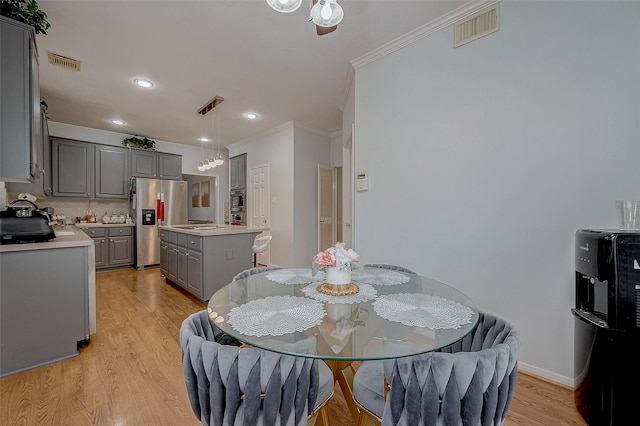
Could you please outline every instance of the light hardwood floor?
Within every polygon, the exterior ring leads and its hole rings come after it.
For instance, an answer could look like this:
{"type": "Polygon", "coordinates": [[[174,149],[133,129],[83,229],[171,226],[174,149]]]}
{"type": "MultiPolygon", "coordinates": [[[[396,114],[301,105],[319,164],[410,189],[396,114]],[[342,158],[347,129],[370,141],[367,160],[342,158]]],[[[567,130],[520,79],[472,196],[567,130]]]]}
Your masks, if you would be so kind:
{"type": "MultiPolygon", "coordinates": [[[[167,284],[160,278],[158,269],[149,269],[141,272],[130,270],[97,274],[97,333],[91,336],[89,345],[81,349],[79,356],[9,376],[0,379],[0,425],[53,426],[120,425],[198,425],[187,398],[181,366],[181,352],[178,333],[181,323],[190,314],[206,306],[175,286],[167,284]]],[[[586,425],[574,407],[572,391],[525,374],[520,374],[515,396],[507,417],[506,426],[532,425],[586,425]]],[[[352,426],[340,389],[336,385],[336,394],[328,406],[331,426],[352,426]]]]}

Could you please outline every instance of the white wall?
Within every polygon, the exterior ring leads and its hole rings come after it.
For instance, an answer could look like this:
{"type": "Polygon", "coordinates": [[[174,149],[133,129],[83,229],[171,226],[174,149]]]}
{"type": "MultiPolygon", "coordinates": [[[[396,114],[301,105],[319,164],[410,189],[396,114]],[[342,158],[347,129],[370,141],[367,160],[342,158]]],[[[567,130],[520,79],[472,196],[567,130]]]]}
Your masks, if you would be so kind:
{"type": "MultiPolygon", "coordinates": [[[[258,166],[269,164],[270,168],[270,190],[271,194],[270,215],[270,227],[273,238],[270,244],[270,258],[271,264],[283,266],[293,266],[292,254],[293,240],[293,216],[294,212],[293,201],[293,160],[294,156],[293,145],[293,123],[289,123],[271,133],[235,143],[229,146],[229,153],[231,157],[242,154],[247,152],[247,176],[251,175],[250,170],[258,166]]],[[[251,197],[248,192],[247,203],[250,212],[251,197]]]]}
{"type": "Polygon", "coordinates": [[[343,152],[342,135],[342,131],[338,132],[330,136],[330,157],[329,164],[333,166],[337,166],[342,165],[343,159],[343,152]]]}
{"type": "Polygon", "coordinates": [[[330,138],[296,127],[294,131],[294,243],[295,249],[293,253],[292,265],[302,267],[310,267],[313,257],[318,251],[318,164],[328,165],[330,161],[330,138]]]}
{"type": "Polygon", "coordinates": [[[218,178],[198,175],[183,175],[183,179],[189,183],[188,198],[188,220],[202,220],[211,221],[217,223],[224,223],[224,216],[217,217],[218,207],[218,198],[224,198],[224,202],[229,197],[220,197],[216,187],[218,178]],[[200,186],[202,182],[209,182],[210,194],[211,198],[209,207],[203,207],[199,202],[200,206],[195,207],[192,206],[193,185],[195,184],[198,189],[198,193],[201,201],[202,196],[200,186]]]}
{"type": "Polygon", "coordinates": [[[574,304],[574,232],[581,227],[616,227],[615,198],[640,199],[640,2],[542,2],[501,2],[500,31],[454,50],[453,30],[450,26],[356,70],[355,81],[356,169],[369,172],[369,191],[356,193],[356,247],[364,263],[382,262],[400,264],[455,287],[470,296],[481,310],[492,312],[510,321],[522,335],[521,368],[562,383],[573,385],[573,318],[569,310],[574,304]]]}
{"type": "MultiPolygon", "coordinates": [[[[182,155],[182,173],[186,174],[204,176],[215,176],[218,187],[218,198],[214,201],[217,207],[217,216],[221,221],[224,217],[225,200],[228,201],[229,185],[228,158],[226,150],[221,148],[221,154],[225,160],[224,164],[204,172],[199,172],[196,167],[199,161],[205,157],[209,157],[214,153],[211,147],[206,149],[175,143],[163,141],[156,141],[156,151],[182,155]]],[[[83,127],[50,121],[49,126],[50,136],[73,139],[100,144],[122,146],[122,140],[130,135],[83,127]]]]}

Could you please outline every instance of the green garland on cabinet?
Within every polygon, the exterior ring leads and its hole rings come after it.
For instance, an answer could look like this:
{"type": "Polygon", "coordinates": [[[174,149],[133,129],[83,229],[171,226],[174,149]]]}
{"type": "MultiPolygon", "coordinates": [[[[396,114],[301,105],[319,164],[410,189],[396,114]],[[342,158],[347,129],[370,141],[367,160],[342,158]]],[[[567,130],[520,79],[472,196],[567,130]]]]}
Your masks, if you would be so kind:
{"type": "Polygon", "coordinates": [[[155,141],[147,138],[146,137],[142,138],[132,136],[132,137],[125,138],[122,142],[123,146],[143,149],[150,150],[155,150],[155,141]]]}

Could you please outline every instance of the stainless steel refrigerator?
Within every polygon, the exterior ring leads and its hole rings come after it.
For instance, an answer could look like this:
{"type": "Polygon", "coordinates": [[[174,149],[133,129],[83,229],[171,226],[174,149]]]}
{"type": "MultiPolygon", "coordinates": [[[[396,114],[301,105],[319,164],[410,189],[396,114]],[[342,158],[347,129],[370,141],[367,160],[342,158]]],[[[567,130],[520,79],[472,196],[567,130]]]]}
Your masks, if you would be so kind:
{"type": "Polygon", "coordinates": [[[135,264],[137,269],[143,269],[147,266],[159,265],[160,260],[160,243],[158,225],[179,225],[188,223],[188,182],[184,181],[137,178],[131,178],[130,215],[135,218],[136,228],[136,249],[135,264]]]}

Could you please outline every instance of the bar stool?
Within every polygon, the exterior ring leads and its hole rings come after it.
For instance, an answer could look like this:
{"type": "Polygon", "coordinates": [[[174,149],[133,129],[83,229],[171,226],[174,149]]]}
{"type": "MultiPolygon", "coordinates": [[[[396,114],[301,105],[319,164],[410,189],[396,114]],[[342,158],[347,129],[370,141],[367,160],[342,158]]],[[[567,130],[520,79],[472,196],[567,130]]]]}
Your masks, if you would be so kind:
{"type": "Polygon", "coordinates": [[[254,243],[252,247],[253,255],[253,268],[257,267],[257,254],[264,252],[267,248],[272,238],[271,234],[266,236],[258,237],[255,238],[254,243]]]}

